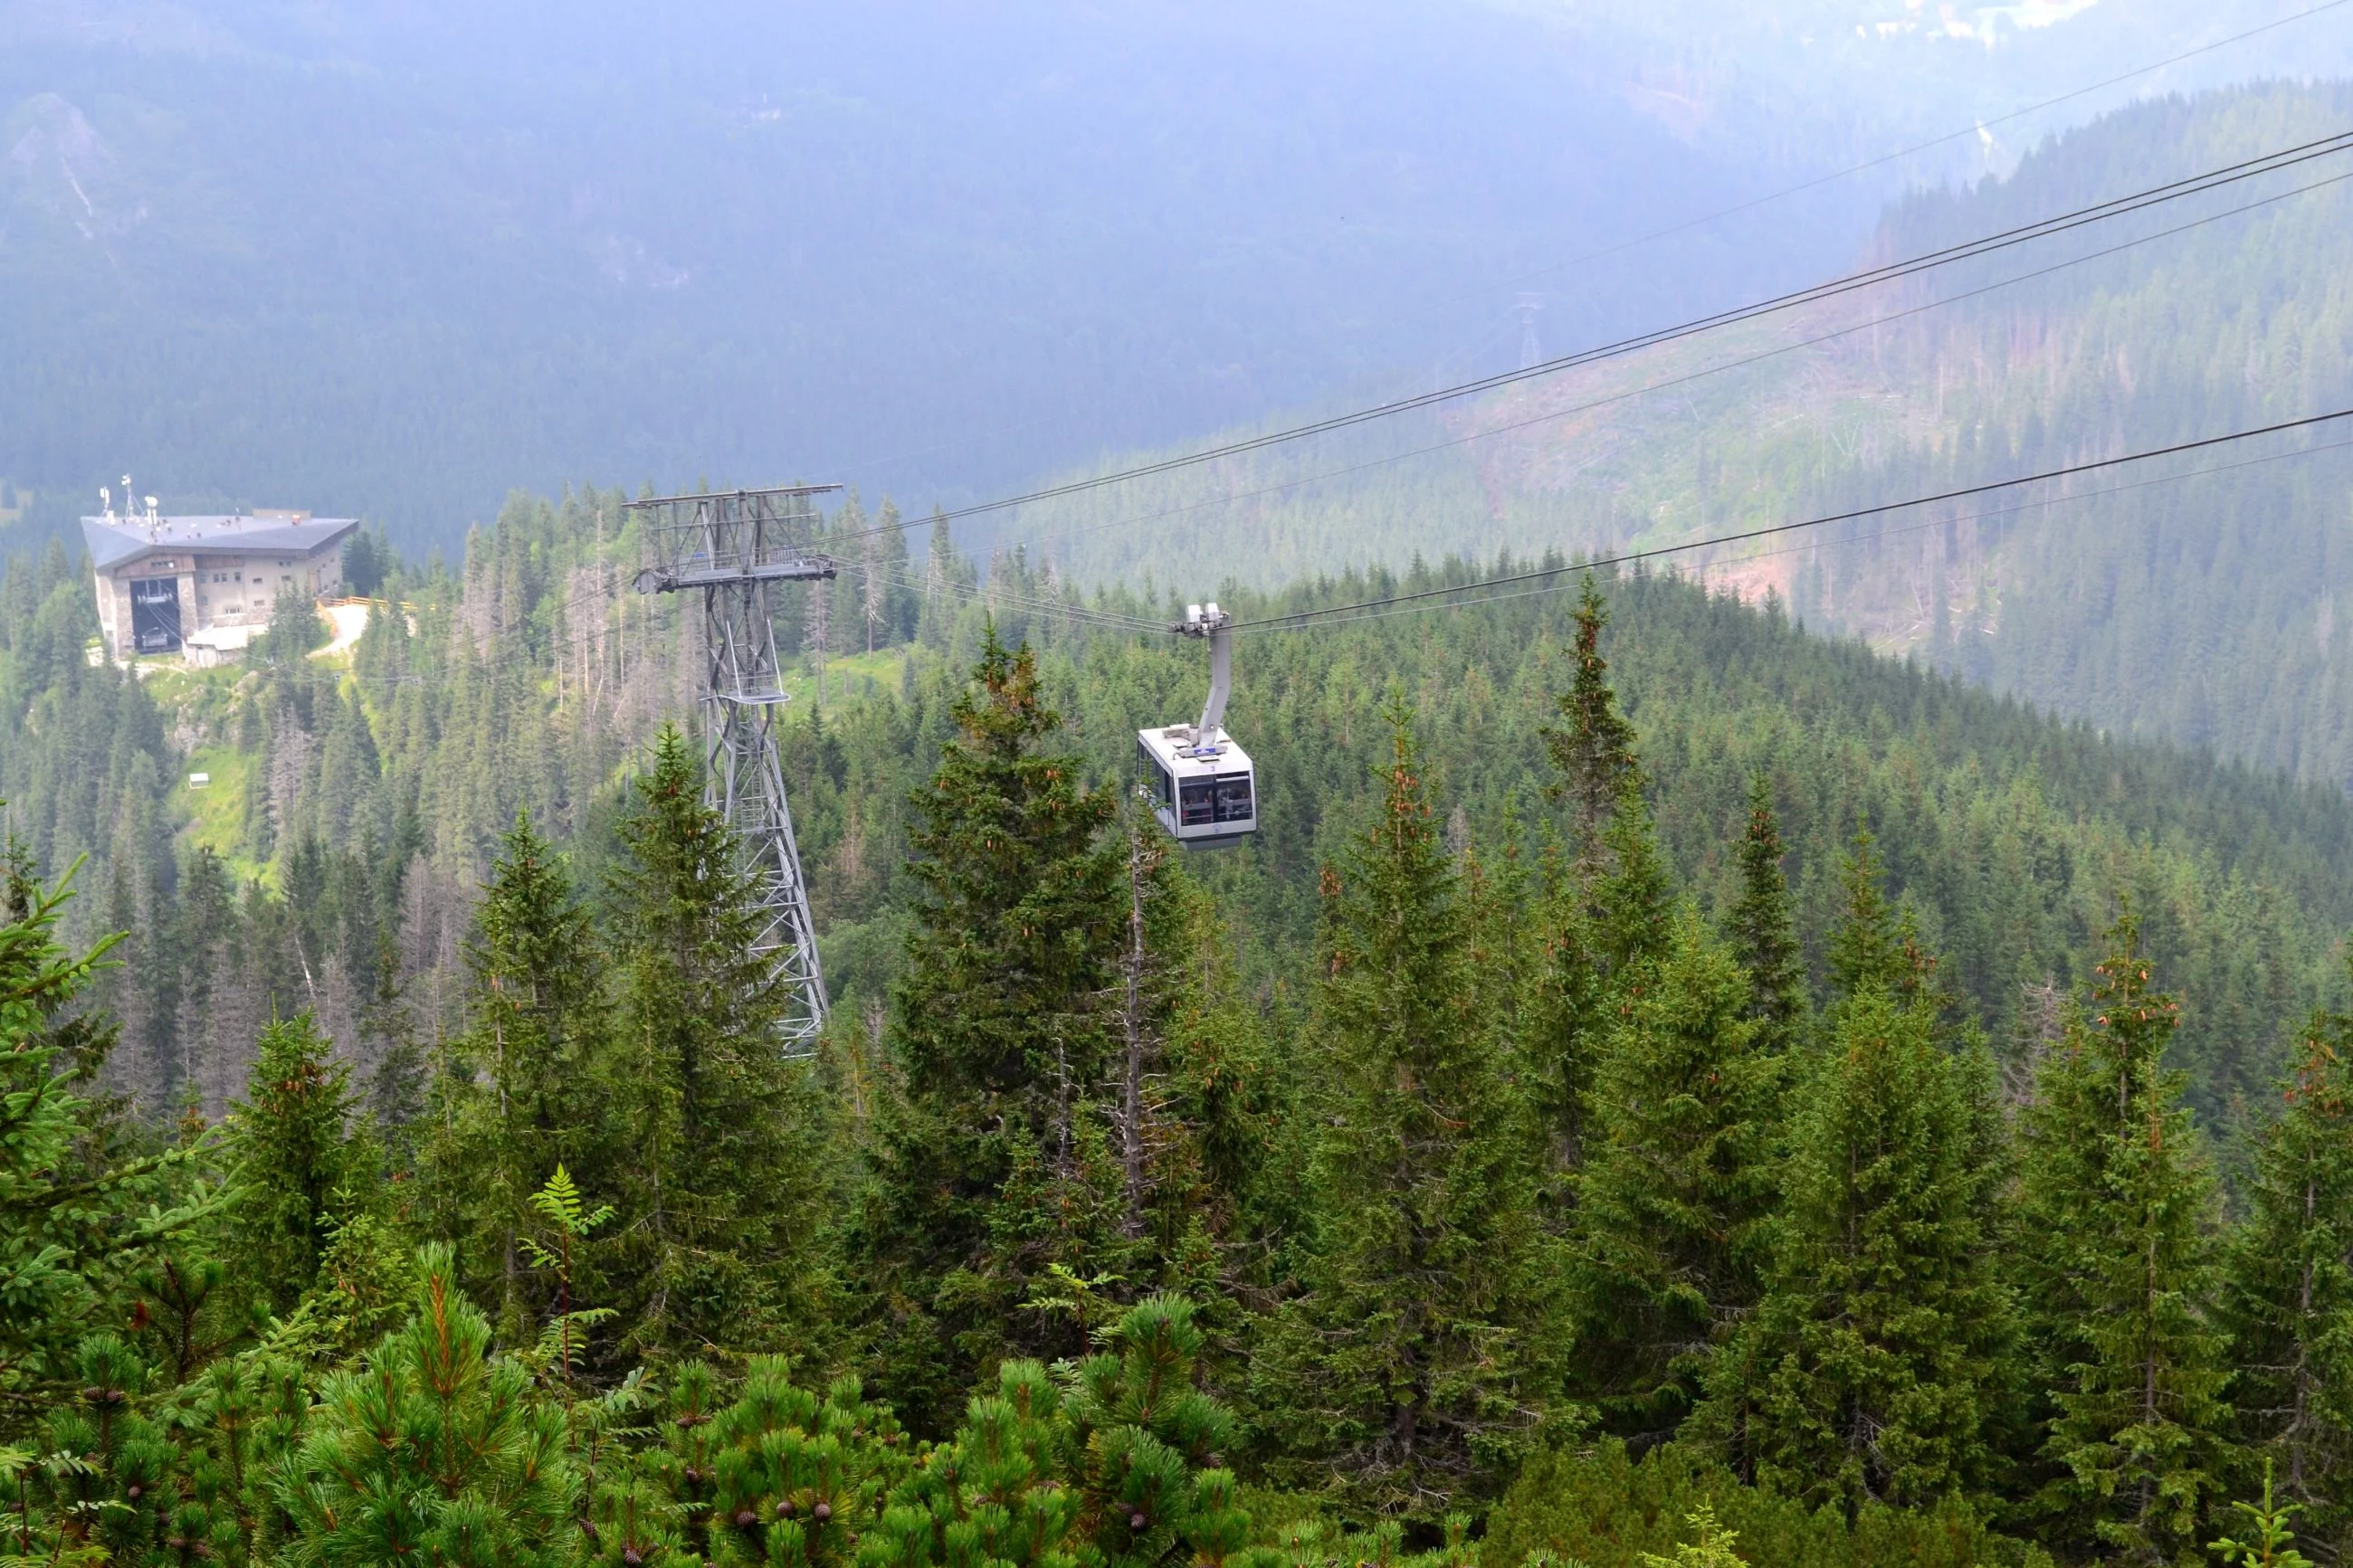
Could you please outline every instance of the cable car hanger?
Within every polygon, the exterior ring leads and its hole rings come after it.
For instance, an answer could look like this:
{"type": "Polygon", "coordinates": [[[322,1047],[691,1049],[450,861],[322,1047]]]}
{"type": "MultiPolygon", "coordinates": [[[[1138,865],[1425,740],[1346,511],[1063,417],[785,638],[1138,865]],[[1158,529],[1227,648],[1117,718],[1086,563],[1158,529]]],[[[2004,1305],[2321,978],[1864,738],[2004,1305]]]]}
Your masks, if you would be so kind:
{"type": "Polygon", "coordinates": [[[1213,602],[1187,605],[1186,618],[1169,626],[1171,632],[1206,641],[1210,654],[1210,687],[1198,720],[1191,725],[1179,723],[1137,731],[1139,795],[1150,805],[1163,827],[1182,845],[1197,847],[1229,847],[1241,842],[1257,827],[1254,767],[1248,754],[1222,728],[1231,688],[1231,616],[1213,602]]]}

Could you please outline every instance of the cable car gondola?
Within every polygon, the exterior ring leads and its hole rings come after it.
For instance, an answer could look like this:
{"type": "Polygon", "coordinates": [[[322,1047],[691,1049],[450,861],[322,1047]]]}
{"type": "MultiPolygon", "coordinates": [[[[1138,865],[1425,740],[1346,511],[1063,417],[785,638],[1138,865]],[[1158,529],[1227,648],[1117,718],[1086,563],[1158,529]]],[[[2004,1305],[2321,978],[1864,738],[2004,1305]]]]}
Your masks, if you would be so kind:
{"type": "Polygon", "coordinates": [[[1214,603],[1188,605],[1186,620],[1169,628],[1176,633],[1206,640],[1210,651],[1211,684],[1198,723],[1138,731],[1139,790],[1151,803],[1158,821],[1180,843],[1194,847],[1219,847],[1240,843],[1257,826],[1254,770],[1250,757],[1221,728],[1231,683],[1230,616],[1214,603]]]}

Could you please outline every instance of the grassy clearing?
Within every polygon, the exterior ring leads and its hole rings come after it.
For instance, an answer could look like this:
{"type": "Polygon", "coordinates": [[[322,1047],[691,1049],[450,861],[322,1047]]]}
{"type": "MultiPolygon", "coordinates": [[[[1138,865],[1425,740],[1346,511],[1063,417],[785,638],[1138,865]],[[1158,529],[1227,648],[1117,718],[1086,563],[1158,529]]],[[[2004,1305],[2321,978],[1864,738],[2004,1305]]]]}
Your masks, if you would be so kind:
{"type": "MultiPolygon", "coordinates": [[[[855,696],[898,692],[902,684],[908,649],[901,648],[872,653],[829,657],[825,665],[825,704],[829,708],[855,696]]],[[[804,709],[817,697],[814,669],[806,655],[785,668],[782,683],[796,708],[804,709]]]]}
{"type": "Polygon", "coordinates": [[[189,847],[207,846],[236,868],[241,877],[259,875],[261,868],[243,858],[243,805],[249,772],[257,761],[227,743],[196,747],[186,759],[186,773],[209,774],[209,784],[202,788],[187,788],[184,780],[180,794],[187,813],[181,835],[189,847]]]}

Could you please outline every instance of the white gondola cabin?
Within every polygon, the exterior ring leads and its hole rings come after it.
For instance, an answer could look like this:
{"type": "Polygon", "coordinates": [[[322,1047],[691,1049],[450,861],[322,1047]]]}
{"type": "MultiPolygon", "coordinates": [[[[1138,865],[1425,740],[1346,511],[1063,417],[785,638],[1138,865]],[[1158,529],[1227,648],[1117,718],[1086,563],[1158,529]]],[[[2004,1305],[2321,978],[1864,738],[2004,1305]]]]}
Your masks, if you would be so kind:
{"type": "Polygon", "coordinates": [[[1208,643],[1211,656],[1211,689],[1199,721],[1138,731],[1139,788],[1165,828],[1182,844],[1199,848],[1237,844],[1256,829],[1258,803],[1253,766],[1248,753],[1222,731],[1222,719],[1230,686],[1230,617],[1213,604],[1189,606],[1187,620],[1172,628],[1179,634],[1201,637],[1208,643]]]}

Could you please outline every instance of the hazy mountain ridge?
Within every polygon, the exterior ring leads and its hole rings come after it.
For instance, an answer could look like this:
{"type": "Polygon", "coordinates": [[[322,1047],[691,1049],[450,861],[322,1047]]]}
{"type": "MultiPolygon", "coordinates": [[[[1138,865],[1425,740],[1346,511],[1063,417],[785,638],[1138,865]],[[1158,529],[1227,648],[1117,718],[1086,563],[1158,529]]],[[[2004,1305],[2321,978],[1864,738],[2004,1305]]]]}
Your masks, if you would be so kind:
{"type": "MultiPolygon", "coordinates": [[[[2108,0],[2059,25],[1964,39],[1893,5],[1708,19],[1696,10],[1522,5],[1092,7],[1045,0],[978,15],[921,1],[837,13],[721,5],[655,22],[627,7],[104,4],[6,0],[0,19],[0,289],[38,308],[0,314],[0,479],[72,498],[127,469],[174,503],[229,500],[364,514],[448,548],[513,485],[549,489],[565,478],[839,477],[922,505],[1001,493],[1049,468],[1513,363],[1517,292],[1536,290],[1547,344],[1601,338],[1820,276],[1853,253],[1883,192],[1988,167],[2103,98],[2010,123],[2007,110],[2282,14],[2282,0],[2191,9],[2169,0],[2108,0]],[[1964,125],[1974,114],[1997,127],[1649,247],[1611,247],[1964,125]]],[[[2332,57],[2307,22],[2109,89],[2106,97],[2332,57]]]]}

